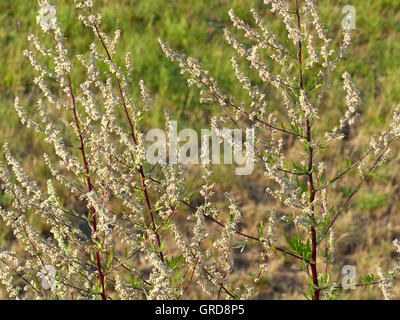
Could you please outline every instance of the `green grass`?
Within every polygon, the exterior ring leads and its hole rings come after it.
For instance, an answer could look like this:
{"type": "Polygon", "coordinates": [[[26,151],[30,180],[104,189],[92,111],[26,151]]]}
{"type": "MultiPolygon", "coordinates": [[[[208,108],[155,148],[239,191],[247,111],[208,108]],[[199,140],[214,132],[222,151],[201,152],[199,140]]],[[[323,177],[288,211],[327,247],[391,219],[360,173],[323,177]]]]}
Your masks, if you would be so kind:
{"type": "Polygon", "coordinates": [[[365,212],[371,211],[382,207],[387,203],[388,199],[388,195],[377,192],[375,193],[363,193],[359,198],[356,203],[356,207],[362,211],[365,212]]]}
{"type": "MultiPolygon", "coordinates": [[[[222,32],[224,27],[230,27],[227,11],[233,7],[238,15],[251,22],[249,8],[256,7],[269,18],[265,19],[280,33],[282,33],[279,19],[273,18],[261,1],[251,0],[221,1],[197,1],[192,0],[108,1],[99,1],[100,10],[104,15],[104,29],[112,33],[117,27],[123,31],[120,52],[132,51],[136,71],[137,79],[144,79],[149,86],[155,99],[155,105],[149,121],[156,127],[163,124],[163,110],[167,108],[171,109],[175,117],[186,123],[200,125],[205,111],[212,113],[213,107],[199,105],[197,90],[187,88],[186,82],[179,76],[178,68],[163,56],[157,42],[158,37],[169,42],[171,46],[201,60],[206,68],[211,70],[213,74],[227,92],[234,93],[239,99],[246,100],[232,72],[230,58],[234,52],[227,46],[222,32]]],[[[372,128],[380,126],[386,121],[386,117],[396,101],[400,101],[400,84],[397,80],[397,75],[400,68],[400,42],[396,41],[400,32],[400,2],[391,0],[367,0],[356,6],[357,11],[357,29],[354,35],[354,48],[345,64],[348,71],[353,74],[355,80],[361,89],[365,104],[363,109],[372,128]]],[[[30,2],[19,0],[5,0],[0,2],[0,43],[3,53],[0,57],[0,93],[2,97],[0,105],[0,115],[11,127],[17,120],[9,110],[15,95],[22,95],[30,104],[34,90],[32,86],[33,74],[28,61],[22,55],[22,51],[29,46],[27,36],[31,33],[39,34],[39,27],[35,22],[36,11],[30,2]]],[[[56,1],[58,18],[63,24],[71,54],[84,53],[91,42],[91,35],[81,24],[76,22],[77,14],[68,0],[56,1]]],[[[348,1],[333,2],[325,0],[319,1],[323,18],[332,34],[340,33],[341,9],[348,1]]],[[[340,73],[344,69],[340,66],[328,100],[326,102],[326,111],[329,116],[336,114],[338,109],[343,109],[343,101],[339,100],[341,90],[340,73]]],[[[83,79],[82,68],[75,59],[76,64],[74,85],[83,79]]],[[[0,142],[11,136],[14,132],[0,133],[0,142]]],[[[278,101],[271,100],[271,105],[277,105],[278,101]]],[[[116,59],[122,59],[122,54],[116,59]]]]}
{"type": "MultiPolygon", "coordinates": [[[[229,59],[233,52],[227,45],[223,37],[223,28],[230,26],[227,10],[233,7],[239,16],[251,21],[248,9],[255,6],[268,16],[270,15],[262,1],[251,0],[221,1],[197,1],[191,0],[109,1],[99,1],[100,10],[104,15],[104,29],[112,33],[118,27],[123,33],[120,52],[132,51],[138,79],[144,79],[151,89],[156,99],[155,112],[152,113],[153,123],[158,124],[162,123],[162,110],[167,107],[173,109],[178,117],[190,121],[202,119],[201,112],[197,113],[191,112],[204,109],[198,102],[196,90],[187,89],[186,83],[178,75],[178,68],[163,57],[157,41],[158,36],[169,42],[171,46],[201,60],[228,92],[241,93],[232,73],[229,59]]],[[[354,36],[354,49],[346,63],[346,70],[353,74],[355,80],[362,90],[366,109],[372,109],[371,120],[375,119],[376,124],[382,124],[384,117],[395,101],[400,100],[400,86],[396,76],[400,66],[400,42],[396,40],[400,31],[400,2],[391,0],[366,0],[356,6],[357,11],[357,29],[354,36]]],[[[22,55],[22,51],[29,45],[26,39],[29,33],[39,33],[39,27],[35,22],[36,11],[31,2],[19,0],[5,0],[0,2],[0,42],[3,53],[0,57],[0,92],[3,98],[1,109],[7,109],[6,106],[17,93],[27,95],[33,90],[31,85],[33,77],[32,71],[27,60],[22,55]]],[[[83,53],[91,41],[91,35],[76,20],[77,15],[69,0],[57,1],[58,18],[63,24],[71,54],[83,53]]],[[[349,1],[339,1],[333,2],[325,0],[320,2],[322,17],[333,34],[338,34],[342,17],[341,9],[349,1]]],[[[341,88],[335,80],[336,87],[332,91],[328,109],[335,109],[342,104],[337,99],[341,88]]],[[[268,20],[278,32],[281,22],[276,17],[268,20]]],[[[82,69],[77,62],[75,83],[82,79],[82,69]]]]}

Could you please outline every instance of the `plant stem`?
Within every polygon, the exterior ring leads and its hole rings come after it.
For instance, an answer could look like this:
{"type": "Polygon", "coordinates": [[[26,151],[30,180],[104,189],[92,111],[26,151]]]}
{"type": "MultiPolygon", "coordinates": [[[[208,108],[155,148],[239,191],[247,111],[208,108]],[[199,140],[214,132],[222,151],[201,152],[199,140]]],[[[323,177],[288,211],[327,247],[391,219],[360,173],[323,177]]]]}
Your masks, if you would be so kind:
{"type": "MultiPolygon", "coordinates": [[[[314,217],[314,207],[313,203],[315,199],[315,192],[312,169],[313,169],[313,153],[314,149],[312,146],[312,131],[311,124],[308,118],[306,121],[306,128],[308,147],[308,178],[309,200],[310,206],[311,204],[312,217],[314,217]]],[[[314,289],[314,293],[313,300],[319,300],[320,291],[318,288],[319,284],[318,283],[317,260],[317,246],[316,231],[314,225],[310,228],[312,248],[311,246],[312,255],[310,264],[314,289]]],[[[298,46],[298,52],[299,74],[300,90],[304,90],[303,78],[302,61],[302,43],[299,39],[298,46]]],[[[301,18],[299,10],[299,0],[296,0],[296,9],[295,13],[297,18],[297,23],[300,34],[301,32],[301,18]]]]}
{"type": "MultiPolygon", "coordinates": [[[[81,152],[83,164],[85,169],[86,177],[87,188],[89,193],[93,190],[93,186],[91,182],[89,169],[89,165],[87,159],[85,150],[85,146],[82,132],[77,113],[75,95],[73,91],[70,76],[67,72],[66,76],[68,81],[68,86],[71,103],[73,112],[74,122],[79,138],[80,143],[80,147],[78,148],[81,152]]],[[[102,288],[102,292],[100,293],[102,300],[107,300],[105,289],[104,277],[101,266],[100,254],[97,248],[95,253],[96,259],[96,266],[98,274],[99,281],[102,288]]],[[[91,223],[94,234],[97,230],[96,213],[95,209],[92,205],[90,209],[91,211],[92,220],[91,223]]],[[[52,30],[50,33],[57,47],[57,38],[52,30]]],[[[94,240],[98,240],[97,238],[94,240]]]]}
{"type": "MultiPolygon", "coordinates": [[[[140,163],[139,168],[139,172],[143,191],[147,208],[148,209],[153,231],[155,235],[157,244],[160,249],[161,245],[161,241],[160,236],[157,230],[157,226],[156,226],[153,212],[147,188],[146,181],[145,173],[144,172],[143,167],[140,163]]],[[[135,145],[137,145],[137,140],[135,134],[134,126],[126,105],[125,98],[121,85],[120,81],[117,76],[115,78],[118,90],[122,103],[125,115],[130,127],[130,134],[135,145]]],[[[100,42],[106,53],[108,60],[113,63],[112,57],[102,37],[97,24],[93,23],[94,28],[97,36],[100,42]]],[[[162,252],[159,253],[160,260],[164,263],[164,256],[162,252]]]]}
{"type": "MultiPolygon", "coordinates": [[[[89,174],[90,174],[89,169],[88,161],[87,161],[83,136],[80,126],[78,117],[77,115],[75,97],[72,88],[70,77],[71,76],[67,75],[68,83],[73,110],[74,120],[77,131],[79,136],[80,144],[80,149],[86,174],[87,175],[86,179],[88,191],[89,193],[92,192],[93,188],[89,174]]],[[[95,253],[96,259],[96,266],[98,274],[99,281],[102,288],[101,296],[102,300],[108,300],[105,291],[105,287],[104,276],[102,271],[99,251],[97,248],[95,253]]],[[[93,232],[96,233],[97,231],[96,212],[94,206],[91,206],[90,210],[91,210],[92,221],[91,221],[93,232]]]]}

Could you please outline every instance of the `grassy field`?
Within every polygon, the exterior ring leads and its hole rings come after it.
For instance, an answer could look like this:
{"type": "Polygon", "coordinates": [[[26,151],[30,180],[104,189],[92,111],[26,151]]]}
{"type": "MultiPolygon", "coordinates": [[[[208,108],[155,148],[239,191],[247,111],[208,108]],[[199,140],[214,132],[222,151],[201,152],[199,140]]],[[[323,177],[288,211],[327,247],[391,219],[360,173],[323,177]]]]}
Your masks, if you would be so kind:
{"type": "MultiPolygon", "coordinates": [[[[163,127],[163,111],[168,108],[181,127],[203,128],[209,126],[206,122],[210,115],[218,113],[217,107],[201,105],[197,90],[187,88],[187,83],[179,74],[178,68],[163,56],[156,38],[166,40],[172,47],[200,60],[219,82],[223,89],[243,101],[247,99],[233,73],[230,58],[234,52],[227,44],[223,35],[223,27],[231,27],[227,11],[233,7],[237,15],[250,21],[249,9],[254,6],[266,17],[266,21],[278,32],[283,32],[279,19],[271,15],[262,0],[122,0],[118,1],[104,0],[98,2],[104,17],[104,30],[111,32],[118,28],[123,32],[119,52],[131,51],[138,81],[142,78],[150,88],[154,101],[154,108],[146,122],[149,127],[163,127]]],[[[362,117],[356,131],[349,134],[348,147],[327,152],[324,156],[332,167],[357,154],[357,148],[367,143],[371,134],[379,132],[390,120],[389,116],[396,104],[400,103],[400,2],[396,0],[329,1],[321,0],[319,3],[323,20],[333,36],[341,32],[342,7],[349,4],[356,6],[357,24],[349,56],[340,66],[331,82],[332,86],[321,112],[323,127],[329,128],[345,108],[342,90],[341,73],[345,70],[351,74],[362,95],[363,103],[361,111],[362,117]]],[[[1,0],[0,8],[0,144],[9,142],[12,150],[23,163],[28,172],[38,180],[50,177],[42,162],[41,155],[48,148],[39,137],[29,130],[25,130],[19,122],[13,106],[14,96],[19,95],[25,104],[33,104],[39,92],[32,86],[33,73],[28,60],[22,55],[22,51],[30,46],[26,37],[31,33],[39,34],[39,27],[35,22],[36,11],[32,1],[20,0],[1,0]]],[[[399,171],[400,159],[398,146],[393,149],[393,157],[389,164],[379,170],[373,183],[369,183],[363,196],[358,197],[352,209],[342,217],[337,226],[337,269],[331,271],[339,279],[341,267],[346,264],[356,265],[359,276],[376,271],[378,266],[387,267],[393,263],[395,255],[391,240],[400,237],[400,188],[399,171]]],[[[256,219],[270,207],[276,205],[264,191],[266,182],[259,170],[250,177],[228,179],[222,168],[215,176],[221,192],[230,190],[237,195],[247,219],[256,219]]],[[[302,298],[301,288],[305,284],[299,270],[292,267],[287,257],[277,256],[270,266],[258,298],[302,298]]],[[[83,53],[93,39],[77,20],[77,15],[70,1],[58,0],[57,5],[58,19],[62,22],[71,54],[83,53]]],[[[347,293],[340,298],[382,298],[379,289],[357,289],[347,293]]],[[[0,246],[12,240],[11,233],[0,227],[0,246]]],[[[82,68],[77,62],[74,74],[74,85],[82,80],[82,68]]],[[[276,96],[269,92],[271,106],[280,106],[276,96]]],[[[254,233],[255,227],[251,222],[245,220],[245,229],[254,233]]],[[[336,197],[342,197],[339,189],[336,197]]],[[[352,183],[350,176],[346,182],[352,183]]],[[[400,294],[397,286],[397,299],[400,294]]]]}

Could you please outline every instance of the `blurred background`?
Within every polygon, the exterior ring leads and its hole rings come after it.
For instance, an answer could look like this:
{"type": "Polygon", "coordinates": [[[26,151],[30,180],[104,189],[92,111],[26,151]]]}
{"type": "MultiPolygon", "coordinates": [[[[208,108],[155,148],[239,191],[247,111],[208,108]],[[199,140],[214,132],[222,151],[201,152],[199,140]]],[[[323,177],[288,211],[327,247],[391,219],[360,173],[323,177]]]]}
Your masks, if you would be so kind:
{"type": "MultiPolygon", "coordinates": [[[[180,76],[178,67],[163,56],[156,38],[166,40],[171,47],[199,59],[219,83],[223,90],[245,103],[248,99],[234,75],[230,59],[235,53],[224,40],[223,27],[232,29],[228,14],[231,7],[239,17],[252,23],[250,8],[256,7],[277,34],[284,34],[280,19],[272,15],[262,0],[126,0],[112,1],[97,1],[99,10],[104,15],[103,30],[112,34],[117,28],[123,32],[117,60],[122,61],[125,51],[131,51],[137,81],[142,78],[149,88],[155,104],[144,122],[150,128],[164,128],[164,109],[169,109],[181,128],[208,128],[210,116],[219,113],[218,106],[200,105],[198,89],[188,89],[186,80],[180,76]]],[[[356,159],[372,134],[381,132],[390,121],[393,109],[400,101],[400,2],[396,0],[342,0],[338,1],[318,0],[322,19],[338,46],[341,35],[342,8],[347,4],[356,7],[356,29],[353,34],[353,44],[348,56],[330,79],[331,88],[321,110],[322,128],[330,128],[333,122],[338,120],[345,109],[341,75],[345,70],[350,73],[362,96],[361,118],[355,129],[350,132],[343,143],[337,144],[322,156],[330,169],[343,165],[345,159],[356,159]]],[[[21,125],[13,106],[14,99],[17,94],[25,105],[33,105],[40,93],[32,84],[34,74],[29,62],[22,54],[24,49],[31,48],[27,38],[30,33],[40,34],[40,27],[36,24],[37,6],[35,1],[17,0],[1,0],[0,8],[0,144],[7,142],[30,176],[44,184],[51,175],[43,163],[42,154],[50,148],[43,143],[41,137],[21,125]]],[[[336,226],[337,242],[336,264],[330,268],[333,280],[339,280],[341,268],[346,264],[355,265],[358,279],[367,274],[375,273],[379,266],[387,269],[395,263],[396,255],[392,240],[400,237],[400,220],[399,203],[400,195],[399,146],[394,146],[392,159],[368,181],[363,193],[356,197],[352,208],[341,217],[336,226]]],[[[286,211],[264,191],[268,183],[260,167],[250,176],[233,176],[229,170],[222,166],[214,170],[218,193],[216,200],[222,200],[225,191],[233,192],[241,206],[244,217],[243,230],[256,235],[256,223],[274,206],[280,215],[286,211]]],[[[302,292],[308,280],[291,258],[276,254],[260,284],[260,288],[255,298],[264,299],[304,298],[302,292]]],[[[70,54],[84,54],[92,40],[92,36],[79,21],[72,1],[57,0],[57,17],[62,24],[70,54]]],[[[246,270],[258,261],[256,253],[236,250],[235,255],[238,265],[234,278],[246,277],[246,270]]],[[[382,299],[380,289],[364,288],[343,292],[340,299],[382,299]]],[[[15,240],[11,232],[0,223],[0,246],[12,247],[15,240]]],[[[356,172],[338,185],[331,197],[343,200],[343,186],[358,180],[356,172]]],[[[84,79],[83,67],[74,59],[75,65],[74,86],[84,79]]],[[[268,95],[271,107],[280,108],[278,96],[268,87],[268,95]]],[[[189,181],[190,188],[195,190],[202,182],[194,175],[189,181]]],[[[8,200],[0,193],[0,203],[6,204],[8,200]]],[[[399,286],[396,286],[396,297],[400,298],[399,286]]]]}

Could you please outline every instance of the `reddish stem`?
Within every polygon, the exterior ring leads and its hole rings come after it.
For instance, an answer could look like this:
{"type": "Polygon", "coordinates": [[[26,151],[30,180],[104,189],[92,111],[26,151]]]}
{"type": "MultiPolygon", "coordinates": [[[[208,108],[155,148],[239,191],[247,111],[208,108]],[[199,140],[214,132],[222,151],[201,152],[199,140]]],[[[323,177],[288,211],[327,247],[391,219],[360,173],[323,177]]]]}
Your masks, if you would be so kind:
{"type": "MultiPolygon", "coordinates": [[[[89,174],[90,174],[88,162],[86,156],[84,141],[82,132],[77,114],[76,105],[76,100],[73,91],[69,74],[67,74],[68,85],[72,108],[73,113],[74,121],[80,141],[80,145],[79,149],[81,153],[86,175],[86,181],[89,194],[93,189],[89,174]]],[[[99,251],[97,249],[95,254],[96,258],[96,266],[100,283],[102,288],[102,292],[100,293],[102,300],[107,300],[105,289],[104,276],[102,271],[99,251]]],[[[96,213],[95,208],[91,205],[91,211],[92,219],[91,223],[93,232],[97,232],[96,213]]],[[[57,40],[53,32],[51,31],[51,35],[57,46],[57,40]]]]}
{"type": "MultiPolygon", "coordinates": [[[[153,231],[156,237],[157,244],[160,249],[161,246],[161,242],[160,238],[155,222],[154,216],[149,197],[146,184],[146,179],[142,164],[139,164],[139,171],[141,179],[141,182],[147,208],[148,209],[153,231]]],[[[115,77],[118,90],[122,103],[125,115],[130,127],[130,134],[135,145],[137,145],[137,140],[134,132],[134,128],[133,123],[128,111],[126,104],[125,99],[121,85],[119,79],[115,77]]],[[[111,55],[101,35],[96,23],[93,23],[97,36],[100,42],[103,47],[110,62],[113,62],[111,55]]],[[[162,252],[159,253],[160,260],[164,263],[164,257],[162,252]]]]}
{"type": "MultiPolygon", "coordinates": [[[[309,200],[311,207],[312,213],[313,218],[314,216],[314,207],[313,203],[315,199],[315,192],[312,169],[313,169],[313,152],[311,130],[311,124],[308,118],[306,121],[306,126],[307,140],[309,145],[308,150],[309,157],[308,158],[308,177],[309,191],[310,195],[309,200]]],[[[313,300],[319,300],[320,291],[318,288],[319,284],[318,283],[317,260],[317,246],[316,231],[314,226],[312,226],[310,231],[311,235],[311,261],[310,265],[312,274],[312,278],[314,287],[314,293],[313,300]]],[[[303,78],[302,61],[302,43],[299,39],[298,46],[299,77],[300,87],[301,90],[304,90],[303,78]]],[[[299,2],[300,1],[296,0],[296,13],[298,29],[301,34],[301,18],[299,10],[299,2]]]]}
{"type": "MultiPolygon", "coordinates": [[[[79,122],[78,116],[77,115],[75,97],[72,88],[70,77],[71,76],[67,75],[68,83],[73,109],[74,120],[75,124],[78,134],[80,142],[80,148],[83,162],[86,174],[86,178],[88,193],[92,192],[93,188],[90,177],[89,165],[86,157],[85,146],[83,136],[79,122]]],[[[102,300],[108,300],[105,292],[105,288],[104,277],[101,266],[100,254],[97,248],[95,253],[96,259],[96,265],[98,276],[102,289],[101,296],[102,300]]],[[[93,232],[96,233],[97,231],[96,212],[94,206],[91,206],[90,210],[91,210],[92,221],[91,221],[93,232]]]]}

